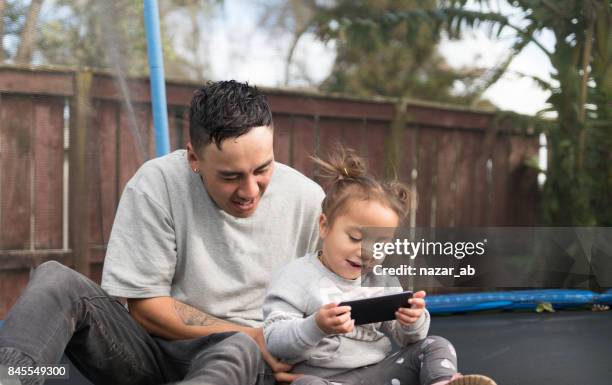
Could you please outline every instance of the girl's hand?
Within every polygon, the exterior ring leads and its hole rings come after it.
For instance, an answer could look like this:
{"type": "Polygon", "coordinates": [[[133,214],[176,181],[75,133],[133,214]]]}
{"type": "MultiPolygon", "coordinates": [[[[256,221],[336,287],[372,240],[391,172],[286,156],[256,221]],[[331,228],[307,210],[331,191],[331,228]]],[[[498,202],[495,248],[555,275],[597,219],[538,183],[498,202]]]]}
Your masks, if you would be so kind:
{"type": "Polygon", "coordinates": [[[425,301],[424,299],[426,295],[426,291],[417,291],[409,301],[407,302],[412,305],[408,308],[399,308],[395,313],[397,321],[404,325],[410,325],[416,322],[421,316],[425,308],[425,301]]]}
{"type": "Polygon", "coordinates": [[[340,306],[336,303],[330,303],[321,307],[315,316],[315,320],[320,329],[327,334],[342,334],[351,332],[354,327],[354,320],[351,319],[350,306],[340,306]]]}

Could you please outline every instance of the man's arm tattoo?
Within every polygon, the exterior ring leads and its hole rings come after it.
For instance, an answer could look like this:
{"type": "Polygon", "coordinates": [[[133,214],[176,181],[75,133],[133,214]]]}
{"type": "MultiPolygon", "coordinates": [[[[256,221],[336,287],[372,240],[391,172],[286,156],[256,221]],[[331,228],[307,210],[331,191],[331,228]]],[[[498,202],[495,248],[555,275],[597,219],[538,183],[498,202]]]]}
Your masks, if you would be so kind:
{"type": "Polygon", "coordinates": [[[174,299],[174,307],[175,311],[179,317],[186,325],[195,326],[210,326],[222,320],[204,313],[188,305],[182,303],[174,299]]]}

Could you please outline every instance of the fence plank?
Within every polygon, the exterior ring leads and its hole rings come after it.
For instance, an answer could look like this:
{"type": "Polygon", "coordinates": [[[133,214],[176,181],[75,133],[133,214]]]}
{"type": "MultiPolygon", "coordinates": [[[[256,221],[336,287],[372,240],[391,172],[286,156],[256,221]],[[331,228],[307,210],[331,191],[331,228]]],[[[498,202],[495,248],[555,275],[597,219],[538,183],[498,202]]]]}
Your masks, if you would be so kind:
{"type": "Polygon", "coordinates": [[[178,142],[177,133],[180,128],[177,124],[176,113],[177,115],[177,109],[169,107],[167,116],[168,120],[168,130],[169,140],[170,152],[171,152],[178,148],[178,142]]]}
{"type": "Polygon", "coordinates": [[[528,167],[526,163],[528,159],[538,155],[539,143],[532,137],[510,136],[510,143],[511,150],[509,158],[509,166],[510,170],[509,179],[509,183],[512,187],[513,193],[512,199],[508,200],[507,220],[509,225],[515,226],[520,225],[531,224],[535,225],[540,223],[540,196],[537,179],[538,170],[528,167]]]}
{"type": "Polygon", "coordinates": [[[30,249],[30,228],[32,209],[31,195],[33,186],[31,182],[33,134],[32,121],[32,101],[30,96],[22,96],[1,94],[0,99],[0,194],[1,201],[0,212],[0,249],[30,249]]]}
{"type": "Polygon", "coordinates": [[[119,104],[113,102],[98,100],[96,104],[96,111],[90,134],[90,171],[91,179],[89,195],[90,199],[90,245],[105,245],[109,238],[115,211],[118,202],[117,153],[117,125],[119,104]]]}
{"type": "Polygon", "coordinates": [[[450,109],[439,106],[434,106],[412,105],[407,106],[411,117],[410,121],[425,126],[452,129],[486,130],[491,123],[492,115],[489,113],[470,111],[463,109],[450,109]]]}
{"type": "Polygon", "coordinates": [[[294,117],[293,134],[293,144],[292,146],[293,152],[292,156],[294,160],[293,167],[309,177],[313,177],[314,173],[314,168],[312,160],[309,157],[315,153],[315,142],[314,140],[315,124],[314,119],[297,116],[294,117]]]}
{"type": "Polygon", "coordinates": [[[183,111],[182,115],[183,121],[183,126],[184,128],[182,132],[183,136],[183,143],[185,143],[186,148],[186,144],[190,142],[189,123],[189,108],[184,108],[183,111]]]}
{"type": "Polygon", "coordinates": [[[365,123],[363,120],[359,121],[353,120],[337,120],[337,123],[342,130],[342,137],[341,144],[356,151],[359,156],[363,156],[367,149],[368,144],[365,135],[365,123]]]}
{"type": "Polygon", "coordinates": [[[389,135],[390,128],[388,123],[377,121],[368,121],[366,127],[366,132],[365,139],[368,143],[367,152],[364,156],[367,162],[370,172],[376,177],[381,179],[384,175],[385,143],[387,135],[389,135]]]}
{"type": "Polygon", "coordinates": [[[485,133],[475,133],[475,146],[472,159],[473,163],[472,178],[473,190],[473,204],[472,208],[473,212],[471,226],[485,226],[486,222],[488,206],[488,193],[490,189],[490,182],[487,175],[487,162],[490,151],[488,147],[487,136],[485,133]]]}
{"type": "Polygon", "coordinates": [[[150,150],[153,148],[151,136],[152,134],[147,116],[147,110],[143,106],[135,105],[132,114],[128,108],[121,108],[120,113],[119,138],[119,164],[121,164],[120,170],[119,181],[120,186],[119,191],[123,191],[125,186],[140,166],[155,153],[150,150]]]}
{"type": "Polygon", "coordinates": [[[74,71],[47,71],[39,69],[21,68],[12,68],[8,66],[2,66],[0,69],[0,92],[25,94],[30,95],[47,95],[70,96],[74,96],[74,86],[73,81],[74,71]]]}
{"type": "Polygon", "coordinates": [[[440,227],[450,227],[454,226],[454,210],[456,209],[455,202],[455,188],[456,146],[456,132],[446,130],[439,133],[438,138],[437,154],[436,189],[436,201],[435,226],[440,227]]]}
{"type": "Polygon", "coordinates": [[[184,107],[170,107],[168,116],[169,120],[169,132],[171,147],[171,151],[182,149],[186,148],[185,130],[189,130],[184,118],[184,107]]]}
{"type": "Polygon", "coordinates": [[[458,133],[460,148],[457,160],[456,185],[456,189],[455,226],[474,226],[478,224],[477,220],[480,207],[485,201],[485,197],[477,194],[478,189],[476,185],[485,182],[483,170],[487,166],[484,164],[480,164],[479,150],[482,150],[482,145],[484,141],[484,135],[480,132],[463,131],[458,133]],[[482,178],[479,182],[476,178],[477,173],[482,178]]]}
{"type": "Polygon", "coordinates": [[[350,118],[360,120],[364,118],[390,121],[394,115],[394,105],[389,102],[377,102],[371,101],[336,98],[317,94],[310,94],[295,92],[286,92],[270,89],[264,91],[270,104],[273,114],[281,113],[294,115],[309,116],[317,115],[321,117],[342,118],[350,118]]]}
{"type": "Polygon", "coordinates": [[[34,123],[34,192],[35,210],[34,214],[35,234],[35,249],[58,249],[62,247],[63,233],[63,182],[64,140],[63,136],[64,126],[63,113],[64,109],[64,98],[33,97],[34,123]]]}
{"type": "Polygon", "coordinates": [[[278,114],[274,118],[274,150],[275,160],[287,165],[291,165],[292,161],[291,157],[292,143],[293,120],[291,116],[278,114]]]}
{"type": "Polygon", "coordinates": [[[419,127],[415,129],[417,144],[416,148],[417,152],[417,201],[416,226],[423,227],[431,226],[431,216],[432,210],[435,210],[436,201],[436,197],[434,189],[437,175],[436,165],[438,160],[437,141],[439,137],[439,132],[435,129],[419,127]]]}
{"type": "Polygon", "coordinates": [[[502,134],[497,136],[494,146],[492,161],[492,183],[491,222],[491,226],[504,226],[510,224],[506,217],[507,213],[509,195],[510,153],[511,148],[509,135],[502,134]]]}
{"type": "Polygon", "coordinates": [[[70,188],[69,192],[70,200],[70,225],[69,229],[70,247],[74,253],[74,259],[75,269],[84,275],[88,275],[90,267],[89,260],[90,253],[89,246],[90,233],[89,190],[91,176],[88,169],[89,165],[89,137],[91,130],[91,100],[90,95],[92,76],[90,71],[84,71],[77,74],[75,80],[75,87],[77,94],[72,102],[71,114],[70,137],[70,188]]]}
{"type": "Polygon", "coordinates": [[[411,193],[410,210],[403,223],[404,226],[417,226],[417,216],[419,212],[419,204],[418,189],[417,185],[418,181],[418,170],[413,176],[413,169],[416,169],[417,163],[417,154],[416,135],[417,127],[408,125],[404,129],[400,154],[401,157],[400,162],[401,168],[398,175],[399,181],[409,187],[411,193]]]}
{"type": "Polygon", "coordinates": [[[342,119],[322,118],[319,122],[320,141],[318,155],[324,159],[328,159],[329,155],[335,152],[336,146],[343,143],[343,136],[344,130],[343,123],[346,123],[342,119]]]}

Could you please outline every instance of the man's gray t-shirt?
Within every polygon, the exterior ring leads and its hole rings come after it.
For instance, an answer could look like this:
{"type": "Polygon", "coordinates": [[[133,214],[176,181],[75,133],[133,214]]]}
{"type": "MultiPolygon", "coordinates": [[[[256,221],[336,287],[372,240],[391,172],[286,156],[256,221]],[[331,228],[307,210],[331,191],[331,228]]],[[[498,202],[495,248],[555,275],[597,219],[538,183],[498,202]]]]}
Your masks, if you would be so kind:
{"type": "Polygon", "coordinates": [[[219,208],[209,196],[200,177],[189,168],[186,150],[178,150],[168,155],[146,162],[127,184],[121,198],[109,241],[103,271],[102,286],[110,295],[128,298],[143,298],[169,296],[216,317],[248,326],[261,326],[263,298],[273,272],[294,259],[316,249],[318,237],[318,218],[324,193],[317,184],[290,167],[276,162],[271,180],[254,214],[247,218],[235,218],[219,208]]]}

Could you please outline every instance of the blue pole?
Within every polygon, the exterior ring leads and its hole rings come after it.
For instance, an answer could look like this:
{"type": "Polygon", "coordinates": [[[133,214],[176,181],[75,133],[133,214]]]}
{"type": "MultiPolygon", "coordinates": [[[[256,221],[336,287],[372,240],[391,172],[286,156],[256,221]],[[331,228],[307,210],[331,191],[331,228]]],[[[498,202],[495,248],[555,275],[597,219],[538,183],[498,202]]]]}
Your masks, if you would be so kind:
{"type": "Polygon", "coordinates": [[[163,58],[161,44],[159,17],[157,0],[144,0],[144,6],[145,26],[146,30],[148,59],[150,71],[150,80],[152,108],[155,132],[156,156],[161,156],[170,152],[165,84],[163,58]]]}

